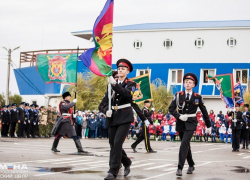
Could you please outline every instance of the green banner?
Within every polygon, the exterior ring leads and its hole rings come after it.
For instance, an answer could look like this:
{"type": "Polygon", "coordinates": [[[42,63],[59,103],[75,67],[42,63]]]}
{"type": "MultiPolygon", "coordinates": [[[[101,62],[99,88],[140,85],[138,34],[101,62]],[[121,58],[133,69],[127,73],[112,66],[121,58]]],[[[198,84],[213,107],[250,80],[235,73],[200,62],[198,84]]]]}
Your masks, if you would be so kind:
{"type": "Polygon", "coordinates": [[[70,53],[66,54],[37,54],[36,59],[36,63],[37,71],[39,72],[43,79],[45,83],[55,83],[76,84],[77,82],[77,64],[78,62],[76,53],[70,53]]]}
{"type": "Polygon", "coordinates": [[[129,80],[135,81],[137,84],[136,89],[133,94],[133,100],[138,104],[144,102],[146,100],[153,101],[152,93],[150,83],[149,73],[144,75],[132,78],[129,80]]]}
{"type": "Polygon", "coordinates": [[[233,75],[231,74],[224,74],[222,75],[217,75],[213,77],[214,76],[208,75],[207,74],[208,79],[213,80],[215,84],[215,85],[220,92],[222,94],[226,97],[230,98],[234,98],[234,90],[233,79],[233,75]]]}

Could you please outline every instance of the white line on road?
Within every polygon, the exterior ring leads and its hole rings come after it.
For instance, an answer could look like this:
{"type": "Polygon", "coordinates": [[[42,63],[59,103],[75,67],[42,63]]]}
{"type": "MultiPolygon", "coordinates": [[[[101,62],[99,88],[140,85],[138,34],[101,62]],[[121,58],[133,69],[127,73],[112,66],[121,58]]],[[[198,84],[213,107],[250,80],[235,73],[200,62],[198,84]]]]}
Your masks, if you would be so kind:
{"type": "Polygon", "coordinates": [[[165,165],[156,166],[144,169],[145,170],[150,170],[160,168],[170,166],[174,164],[163,164],[165,165]]]}
{"type": "Polygon", "coordinates": [[[88,164],[101,163],[106,161],[95,161],[93,162],[87,162],[83,163],[71,164],[69,165],[81,165],[88,164]]]}
{"type": "Polygon", "coordinates": [[[240,155],[240,156],[246,153],[241,153],[236,155],[240,155]]]}
{"type": "Polygon", "coordinates": [[[250,156],[245,156],[247,157],[241,157],[245,159],[250,158],[250,156]]]}
{"type": "Polygon", "coordinates": [[[197,152],[192,152],[193,154],[203,152],[205,151],[195,151],[197,152]]]}
{"type": "Polygon", "coordinates": [[[51,163],[54,164],[62,164],[71,163],[78,162],[91,161],[89,160],[79,160],[75,161],[69,161],[63,162],[51,163]]]}
{"type": "Polygon", "coordinates": [[[145,166],[154,164],[156,163],[146,163],[148,164],[144,164],[133,166],[130,167],[131,169],[134,168],[145,166]]]}
{"type": "MultiPolygon", "coordinates": [[[[177,171],[170,171],[170,172],[162,174],[157,175],[152,177],[149,177],[141,180],[149,180],[163,176],[169,174],[176,172],[177,171]]],[[[212,162],[208,162],[201,164],[196,166],[196,167],[205,165],[210,163],[212,162]]],[[[188,169],[186,168],[182,169],[184,170],[188,169]]]]}

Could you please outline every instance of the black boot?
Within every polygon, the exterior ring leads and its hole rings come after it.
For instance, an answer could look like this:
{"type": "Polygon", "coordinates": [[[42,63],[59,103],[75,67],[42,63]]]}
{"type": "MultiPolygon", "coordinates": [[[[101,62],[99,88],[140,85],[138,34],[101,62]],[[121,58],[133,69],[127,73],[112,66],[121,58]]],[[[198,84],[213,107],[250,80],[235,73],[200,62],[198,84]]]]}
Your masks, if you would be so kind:
{"type": "Polygon", "coordinates": [[[59,139],[57,139],[55,138],[53,143],[52,148],[51,150],[55,152],[61,152],[57,150],[58,142],[59,144],[59,139]]]}
{"type": "Polygon", "coordinates": [[[82,147],[80,140],[80,139],[76,140],[75,139],[76,148],[77,146],[78,153],[88,153],[88,152],[83,150],[82,147]]]}

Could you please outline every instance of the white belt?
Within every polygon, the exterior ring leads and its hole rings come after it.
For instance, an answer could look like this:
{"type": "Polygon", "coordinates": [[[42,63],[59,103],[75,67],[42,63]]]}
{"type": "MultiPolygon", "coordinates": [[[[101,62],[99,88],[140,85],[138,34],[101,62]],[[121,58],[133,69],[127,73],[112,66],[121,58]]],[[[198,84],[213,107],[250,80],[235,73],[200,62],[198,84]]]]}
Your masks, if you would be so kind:
{"type": "Polygon", "coordinates": [[[71,114],[65,113],[63,113],[62,116],[71,116],[71,114]]]}
{"type": "Polygon", "coordinates": [[[196,117],[196,114],[182,114],[180,115],[184,115],[188,117],[196,117]]]}
{"type": "Polygon", "coordinates": [[[128,104],[126,104],[118,106],[112,106],[112,109],[115,110],[122,109],[128,107],[132,106],[131,105],[129,102],[128,104]]]}

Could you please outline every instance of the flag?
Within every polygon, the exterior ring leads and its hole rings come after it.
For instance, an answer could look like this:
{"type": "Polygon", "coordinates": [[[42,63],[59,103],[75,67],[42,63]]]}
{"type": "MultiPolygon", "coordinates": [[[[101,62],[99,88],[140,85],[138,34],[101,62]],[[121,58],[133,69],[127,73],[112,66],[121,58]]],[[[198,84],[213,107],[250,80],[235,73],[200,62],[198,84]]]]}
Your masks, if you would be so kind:
{"type": "Polygon", "coordinates": [[[223,94],[220,94],[221,98],[225,103],[226,104],[226,108],[230,108],[228,109],[234,108],[234,102],[233,98],[229,98],[224,96],[223,94]]]}
{"type": "Polygon", "coordinates": [[[40,74],[45,83],[50,84],[48,83],[74,84],[74,86],[77,82],[77,64],[78,62],[76,53],[69,53],[67,54],[37,54],[36,57],[36,68],[37,70],[40,74]]]}
{"type": "Polygon", "coordinates": [[[90,69],[93,73],[99,76],[111,76],[112,74],[112,49],[113,27],[113,10],[114,0],[107,0],[107,1],[101,13],[96,20],[93,30],[93,40],[95,44],[95,47],[87,50],[87,51],[80,55],[80,57],[79,57],[86,67],[90,69]]]}
{"type": "Polygon", "coordinates": [[[214,76],[208,75],[207,74],[207,78],[210,80],[213,80],[215,84],[215,85],[222,95],[229,98],[234,98],[234,92],[233,79],[233,75],[231,74],[225,74],[221,75],[217,75],[213,77],[214,76]]]}
{"type": "Polygon", "coordinates": [[[134,91],[133,95],[133,99],[136,103],[140,103],[145,101],[146,100],[153,101],[152,93],[151,89],[150,82],[149,74],[147,74],[140,76],[129,79],[131,80],[135,82],[136,82],[136,89],[134,91]]]}
{"type": "Polygon", "coordinates": [[[236,85],[235,83],[234,89],[235,103],[237,103],[241,105],[245,104],[244,103],[243,94],[243,89],[240,82],[239,81],[236,85]]]}

